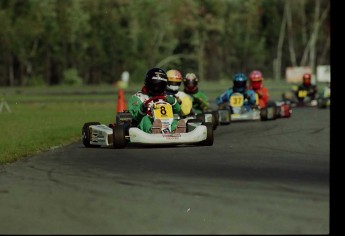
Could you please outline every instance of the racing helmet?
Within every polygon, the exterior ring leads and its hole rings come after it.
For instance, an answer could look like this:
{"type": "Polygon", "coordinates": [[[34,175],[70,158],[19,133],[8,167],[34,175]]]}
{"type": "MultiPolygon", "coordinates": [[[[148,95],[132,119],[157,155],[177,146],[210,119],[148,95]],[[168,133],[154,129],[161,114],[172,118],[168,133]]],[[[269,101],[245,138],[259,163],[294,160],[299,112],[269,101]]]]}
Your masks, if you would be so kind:
{"type": "Polygon", "coordinates": [[[260,89],[262,86],[263,77],[261,71],[257,70],[255,70],[251,72],[249,76],[250,84],[254,90],[260,89]]]}
{"type": "Polygon", "coordinates": [[[311,84],[311,74],[310,73],[307,73],[303,74],[303,85],[306,86],[310,86],[311,84]]]}
{"type": "Polygon", "coordinates": [[[146,74],[145,81],[145,86],[147,91],[149,95],[154,96],[160,95],[164,93],[167,85],[167,76],[166,72],[162,69],[158,68],[153,68],[149,70],[148,70],[146,74]]]}
{"type": "Polygon", "coordinates": [[[236,92],[244,92],[246,88],[247,78],[245,74],[241,73],[238,73],[234,75],[233,80],[233,90],[236,92]]]}
{"type": "Polygon", "coordinates": [[[184,91],[187,93],[196,93],[198,90],[198,79],[194,73],[187,73],[184,79],[183,78],[184,87],[184,91]]]}
{"type": "Polygon", "coordinates": [[[178,70],[172,69],[173,70],[168,70],[167,73],[168,80],[167,83],[167,90],[172,92],[173,93],[177,93],[179,90],[183,79],[181,74],[178,70]]]}

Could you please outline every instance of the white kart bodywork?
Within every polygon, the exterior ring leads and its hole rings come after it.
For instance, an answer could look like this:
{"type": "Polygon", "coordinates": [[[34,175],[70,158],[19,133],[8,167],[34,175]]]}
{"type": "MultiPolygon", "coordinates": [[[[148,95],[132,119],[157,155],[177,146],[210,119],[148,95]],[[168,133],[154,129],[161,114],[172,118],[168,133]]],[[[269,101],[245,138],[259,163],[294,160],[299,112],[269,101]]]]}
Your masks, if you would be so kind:
{"type": "Polygon", "coordinates": [[[112,141],[113,129],[103,124],[99,124],[101,125],[92,125],[88,128],[90,128],[90,143],[91,145],[95,145],[108,146],[113,145],[112,141]]]}
{"type": "Polygon", "coordinates": [[[139,129],[134,127],[129,129],[129,138],[131,143],[154,144],[184,144],[197,143],[206,140],[207,136],[207,130],[206,126],[202,125],[199,125],[193,130],[187,133],[181,133],[153,134],[147,133],[139,129]]]}
{"type": "Polygon", "coordinates": [[[231,121],[239,121],[256,120],[260,120],[260,110],[250,110],[252,111],[248,111],[241,113],[235,113],[231,114],[231,121]]]}
{"type": "MultiPolygon", "coordinates": [[[[155,134],[147,133],[135,127],[129,128],[129,135],[125,137],[130,143],[151,144],[188,144],[197,143],[206,140],[207,136],[207,127],[204,125],[199,125],[193,130],[187,133],[165,133],[155,134]]],[[[103,124],[98,125],[90,125],[90,145],[113,146],[113,129],[103,124]]]]}
{"type": "Polygon", "coordinates": [[[89,135],[90,145],[104,146],[110,146],[112,145],[117,148],[123,148],[126,142],[132,143],[149,144],[190,144],[205,141],[207,145],[213,142],[213,133],[210,134],[212,141],[208,137],[208,129],[206,125],[202,125],[202,122],[187,122],[188,132],[184,133],[176,133],[171,131],[171,127],[173,120],[173,115],[172,106],[168,103],[161,99],[159,99],[153,103],[148,103],[154,119],[160,119],[162,124],[161,131],[160,133],[147,133],[136,127],[126,127],[122,124],[117,124],[112,128],[103,124],[90,123],[89,130],[89,134],[84,130],[82,138],[88,146],[88,143],[86,135],[89,135]]]}

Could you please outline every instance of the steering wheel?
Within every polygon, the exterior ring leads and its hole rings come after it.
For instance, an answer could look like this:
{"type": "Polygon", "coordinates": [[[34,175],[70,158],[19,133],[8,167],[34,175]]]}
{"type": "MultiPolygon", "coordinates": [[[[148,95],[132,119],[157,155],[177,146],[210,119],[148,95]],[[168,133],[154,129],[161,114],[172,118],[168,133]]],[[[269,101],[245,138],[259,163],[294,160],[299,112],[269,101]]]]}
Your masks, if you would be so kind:
{"type": "Polygon", "coordinates": [[[159,96],[154,96],[150,98],[144,102],[144,104],[146,107],[148,103],[149,104],[151,101],[160,100],[158,99],[166,100],[166,96],[161,95],[159,96]]]}

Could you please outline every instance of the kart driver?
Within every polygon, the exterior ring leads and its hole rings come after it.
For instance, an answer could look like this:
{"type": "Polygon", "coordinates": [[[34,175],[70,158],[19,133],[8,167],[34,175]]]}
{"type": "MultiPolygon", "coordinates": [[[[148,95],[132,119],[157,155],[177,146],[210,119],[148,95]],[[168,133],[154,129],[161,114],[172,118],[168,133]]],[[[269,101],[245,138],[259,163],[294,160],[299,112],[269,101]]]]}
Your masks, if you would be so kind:
{"type": "Polygon", "coordinates": [[[184,92],[192,97],[193,101],[192,107],[192,111],[195,115],[200,114],[204,112],[209,110],[209,103],[208,98],[205,93],[199,90],[198,86],[198,82],[199,80],[194,73],[187,73],[184,79],[183,78],[184,88],[184,92]]]}
{"type": "Polygon", "coordinates": [[[216,98],[216,103],[220,109],[225,108],[229,106],[229,101],[232,94],[236,92],[243,94],[244,98],[244,102],[243,104],[247,111],[251,110],[256,104],[256,95],[254,90],[249,89],[248,90],[246,85],[247,81],[247,78],[245,74],[241,73],[238,73],[233,76],[233,87],[226,90],[226,91],[216,98]]]}
{"type": "Polygon", "coordinates": [[[302,90],[306,90],[307,92],[307,97],[309,97],[311,101],[315,100],[316,99],[317,91],[317,86],[311,83],[311,78],[312,78],[310,73],[304,73],[302,79],[303,81],[301,85],[299,85],[297,90],[293,92],[295,93],[295,95],[299,101],[299,102],[303,102],[303,98],[299,98],[298,96],[298,92],[302,90]]]}
{"type": "Polygon", "coordinates": [[[250,84],[247,89],[251,89],[255,91],[255,92],[258,96],[258,106],[261,108],[263,108],[267,106],[269,99],[269,92],[267,88],[263,85],[263,76],[260,70],[253,70],[249,75],[250,84]]]}
{"type": "Polygon", "coordinates": [[[181,84],[183,80],[181,73],[177,70],[173,69],[167,71],[167,76],[168,78],[166,90],[166,94],[169,95],[174,96],[177,100],[181,107],[180,115],[183,117],[187,116],[191,113],[192,105],[192,98],[182,91],[180,91],[181,84]]]}
{"type": "MultiPolygon", "coordinates": [[[[145,101],[152,97],[159,96],[165,96],[166,101],[172,105],[173,113],[180,113],[181,107],[176,98],[172,96],[166,96],[165,92],[167,84],[167,76],[166,72],[162,69],[158,68],[153,68],[148,70],[146,74],[144,85],[140,91],[131,96],[128,103],[129,105],[128,109],[132,116],[134,120],[138,125],[138,128],[148,133],[161,133],[162,123],[160,119],[154,120],[152,116],[147,113],[148,109],[148,105],[145,105],[145,101]]],[[[182,133],[186,132],[186,124],[184,120],[178,120],[174,119],[171,126],[171,130],[176,133],[182,133]]]]}

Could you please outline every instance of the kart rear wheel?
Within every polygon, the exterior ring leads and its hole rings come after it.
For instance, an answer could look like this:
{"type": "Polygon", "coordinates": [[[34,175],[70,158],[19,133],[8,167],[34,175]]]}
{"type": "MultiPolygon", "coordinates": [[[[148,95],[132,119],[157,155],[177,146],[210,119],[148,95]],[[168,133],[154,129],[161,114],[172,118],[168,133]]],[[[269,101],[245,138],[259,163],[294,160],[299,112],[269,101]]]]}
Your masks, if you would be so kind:
{"type": "Polygon", "coordinates": [[[212,111],[213,119],[214,120],[213,125],[213,130],[216,130],[217,126],[218,128],[219,122],[219,115],[218,111],[212,111]]]}
{"type": "Polygon", "coordinates": [[[125,147],[126,146],[125,131],[125,126],[122,124],[118,124],[113,127],[113,148],[116,149],[121,149],[125,147]]]}
{"type": "Polygon", "coordinates": [[[125,112],[118,112],[115,119],[115,123],[118,124],[124,123],[129,122],[127,123],[132,123],[132,118],[133,120],[131,113],[127,111],[123,111],[125,112]]]}
{"type": "Polygon", "coordinates": [[[317,107],[320,109],[325,108],[327,108],[327,100],[322,98],[319,98],[317,103],[317,107]]]}
{"type": "Polygon", "coordinates": [[[205,114],[197,114],[196,117],[196,119],[199,119],[203,121],[204,123],[205,121],[205,114]]]}
{"type": "Polygon", "coordinates": [[[204,122],[200,119],[188,119],[186,124],[187,130],[187,132],[191,132],[192,131],[198,126],[202,125],[204,122]]]}
{"type": "Polygon", "coordinates": [[[82,141],[84,146],[87,147],[100,147],[100,145],[96,145],[90,144],[90,136],[91,138],[90,131],[90,126],[93,125],[100,125],[100,123],[98,122],[88,122],[84,124],[82,130],[82,141]]]}
{"type": "Polygon", "coordinates": [[[267,121],[268,119],[268,111],[267,107],[263,107],[265,108],[261,108],[260,113],[261,122],[262,121],[267,121]]]}
{"type": "Polygon", "coordinates": [[[208,122],[207,121],[204,125],[206,126],[207,130],[207,136],[206,140],[203,141],[202,140],[201,145],[206,146],[212,146],[214,141],[214,138],[213,127],[212,123],[208,122]]]}

